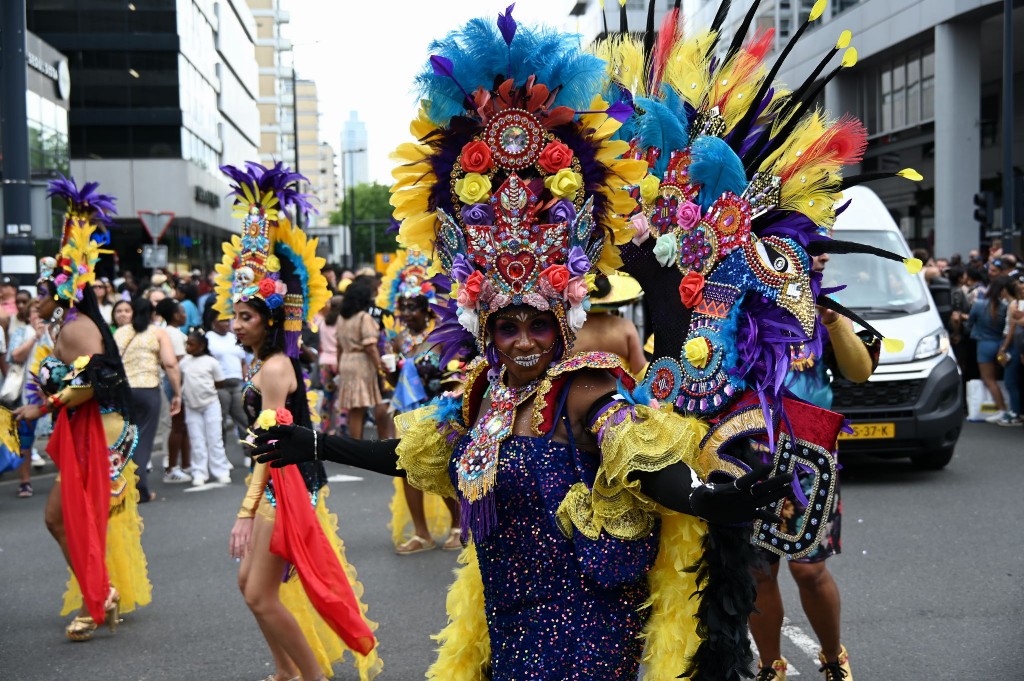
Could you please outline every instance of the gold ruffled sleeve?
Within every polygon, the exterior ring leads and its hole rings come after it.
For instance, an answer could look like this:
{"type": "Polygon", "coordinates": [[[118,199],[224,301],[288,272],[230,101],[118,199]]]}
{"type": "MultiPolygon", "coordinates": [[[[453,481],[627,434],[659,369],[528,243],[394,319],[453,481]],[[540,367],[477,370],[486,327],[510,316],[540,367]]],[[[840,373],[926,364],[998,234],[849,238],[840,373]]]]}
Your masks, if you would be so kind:
{"type": "Polygon", "coordinates": [[[572,486],[558,509],[557,520],[562,531],[570,537],[574,528],[593,540],[603,531],[616,538],[634,540],[648,536],[654,527],[655,518],[659,511],[656,503],[640,491],[640,483],[627,477],[634,472],[654,472],[681,461],[690,466],[699,454],[699,443],[707,431],[707,425],[698,419],[643,406],[623,403],[606,411],[593,427],[600,443],[601,461],[592,490],[581,482],[572,486]]]}
{"type": "Polygon", "coordinates": [[[450,479],[448,469],[457,437],[463,433],[454,421],[438,420],[438,406],[430,404],[415,410],[395,416],[396,427],[401,439],[397,448],[398,468],[406,471],[406,480],[417,489],[449,498],[455,498],[455,491],[450,479]]]}

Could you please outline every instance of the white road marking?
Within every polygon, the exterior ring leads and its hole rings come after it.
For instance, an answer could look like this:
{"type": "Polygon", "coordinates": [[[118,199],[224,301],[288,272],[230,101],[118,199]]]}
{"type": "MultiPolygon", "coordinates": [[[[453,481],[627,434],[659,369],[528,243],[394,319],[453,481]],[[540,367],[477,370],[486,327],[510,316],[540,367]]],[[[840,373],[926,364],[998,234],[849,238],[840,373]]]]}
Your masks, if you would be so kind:
{"type": "Polygon", "coordinates": [[[350,482],[361,481],[364,479],[361,477],[342,474],[336,474],[328,477],[328,482],[350,482]]]}
{"type": "MultiPolygon", "coordinates": [[[[819,663],[818,654],[820,647],[816,641],[799,627],[792,624],[788,618],[784,618],[781,633],[793,643],[798,649],[809,657],[812,663],[812,668],[816,669],[819,663]]],[[[788,659],[787,678],[801,676],[792,659],[788,659]]],[[[755,660],[759,659],[759,653],[755,643],[751,639],[751,647],[755,656],[755,660]]]]}

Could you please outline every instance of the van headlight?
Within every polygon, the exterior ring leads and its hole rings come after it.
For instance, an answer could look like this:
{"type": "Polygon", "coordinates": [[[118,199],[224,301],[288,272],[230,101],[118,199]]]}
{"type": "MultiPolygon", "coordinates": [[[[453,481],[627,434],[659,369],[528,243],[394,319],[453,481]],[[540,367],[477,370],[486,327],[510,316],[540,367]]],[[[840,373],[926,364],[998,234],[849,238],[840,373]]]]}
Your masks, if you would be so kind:
{"type": "Polygon", "coordinates": [[[949,336],[945,329],[941,328],[921,339],[917,345],[914,355],[914,360],[921,360],[928,359],[937,355],[946,353],[949,348],[949,336]]]}

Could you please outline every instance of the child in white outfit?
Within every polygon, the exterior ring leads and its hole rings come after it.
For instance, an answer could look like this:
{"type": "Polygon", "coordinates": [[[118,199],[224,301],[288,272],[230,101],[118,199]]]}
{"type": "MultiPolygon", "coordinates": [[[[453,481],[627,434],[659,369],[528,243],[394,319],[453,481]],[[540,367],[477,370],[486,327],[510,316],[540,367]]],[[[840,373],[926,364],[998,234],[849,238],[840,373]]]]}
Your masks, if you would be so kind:
{"type": "Polygon", "coordinates": [[[182,359],[180,366],[183,379],[183,400],[186,411],[186,423],[192,447],[192,486],[203,486],[211,477],[219,483],[231,483],[230,472],[232,467],[226,456],[223,438],[221,408],[217,389],[223,384],[224,380],[220,364],[209,352],[207,340],[202,330],[193,330],[188,336],[185,346],[187,355],[182,359]]]}

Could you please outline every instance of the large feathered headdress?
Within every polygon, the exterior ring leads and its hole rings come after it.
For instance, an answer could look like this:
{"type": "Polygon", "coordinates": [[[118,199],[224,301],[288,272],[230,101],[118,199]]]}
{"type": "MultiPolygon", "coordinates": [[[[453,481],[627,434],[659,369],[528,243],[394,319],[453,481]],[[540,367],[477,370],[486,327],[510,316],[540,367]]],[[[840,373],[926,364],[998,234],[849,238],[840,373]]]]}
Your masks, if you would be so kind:
{"type": "Polygon", "coordinates": [[[418,142],[401,145],[393,157],[402,164],[395,170],[392,203],[401,225],[399,240],[404,246],[433,244],[436,261],[452,281],[451,314],[484,348],[487,316],[502,307],[525,304],[555,313],[567,347],[586,318],[588,288],[586,275],[597,267],[608,272],[621,264],[616,245],[629,238],[625,216],[636,206],[624,186],[638,183],[646,168],[642,162],[620,159],[629,144],[611,139],[631,110],[627,103],[607,104],[599,95],[605,67],[598,58],[579,52],[575,37],[545,30],[518,27],[509,9],[494,24],[479,18],[433,44],[428,67],[418,80],[423,105],[411,129],[418,142]]]}
{"type": "Polygon", "coordinates": [[[231,196],[235,196],[234,217],[242,219],[242,233],[223,244],[224,258],[216,267],[216,309],[222,318],[231,318],[235,302],[259,301],[272,311],[283,306],[287,355],[298,357],[298,344],[303,322],[310,322],[331,297],[322,271],[326,261],[316,255],[317,239],[311,239],[289,221],[286,211],[290,209],[304,213],[313,210],[308,195],[298,192],[297,183],[305,178],[279,163],[270,168],[248,161],[244,170],[228,165],[220,168],[232,181],[231,196]]]}
{"type": "Polygon", "coordinates": [[[114,252],[100,247],[109,244],[110,239],[107,228],[112,225],[111,215],[116,214],[114,196],[98,193],[98,183],[90,182],[79,189],[73,178],[66,178],[62,175],[48,184],[48,196],[61,198],[67,203],[61,241],[61,249],[56,259],[47,257],[40,260],[40,281],[47,280],[53,283],[58,297],[69,301],[72,306],[81,300],[85,287],[95,280],[95,266],[101,255],[114,252]]]}

